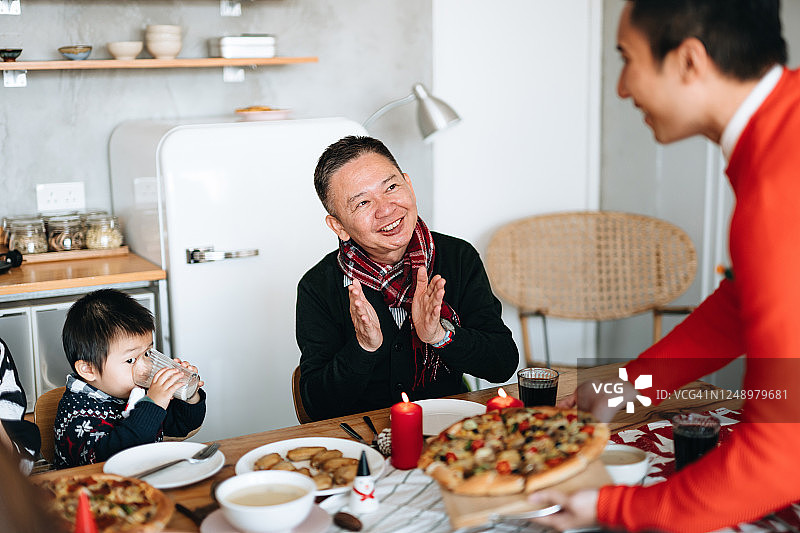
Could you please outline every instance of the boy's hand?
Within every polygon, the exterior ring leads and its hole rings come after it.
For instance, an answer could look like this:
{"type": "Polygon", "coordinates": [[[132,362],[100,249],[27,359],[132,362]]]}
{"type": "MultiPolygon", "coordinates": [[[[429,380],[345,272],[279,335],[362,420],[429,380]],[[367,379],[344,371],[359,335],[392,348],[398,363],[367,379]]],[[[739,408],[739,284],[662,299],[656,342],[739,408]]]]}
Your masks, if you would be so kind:
{"type": "Polygon", "coordinates": [[[183,384],[180,380],[182,374],[179,370],[172,368],[162,368],[156,373],[148,390],[147,396],[155,403],[166,410],[174,394],[183,384]]]}
{"type": "MultiPolygon", "coordinates": [[[[199,381],[197,390],[192,397],[186,400],[187,403],[194,404],[198,403],[200,400],[199,389],[204,385],[204,381],[199,381]]],[[[199,371],[197,367],[192,365],[186,361],[183,361],[177,358],[174,359],[174,360],[190,371],[199,375],[199,371]]]]}

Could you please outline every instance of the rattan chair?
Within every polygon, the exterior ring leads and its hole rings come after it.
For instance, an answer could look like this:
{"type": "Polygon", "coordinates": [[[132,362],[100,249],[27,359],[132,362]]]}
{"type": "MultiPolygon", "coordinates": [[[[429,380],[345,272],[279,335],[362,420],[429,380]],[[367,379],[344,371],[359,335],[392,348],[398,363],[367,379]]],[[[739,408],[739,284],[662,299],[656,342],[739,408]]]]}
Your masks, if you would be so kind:
{"type": "Polygon", "coordinates": [[[44,393],[37,398],[34,408],[34,423],[38,426],[41,437],[41,454],[47,462],[52,464],[54,459],[54,423],[58,408],[58,405],[67,387],[62,386],[44,393]]]}
{"type": "Polygon", "coordinates": [[[302,424],[308,423],[313,421],[307,413],[303,405],[299,384],[300,380],[300,368],[298,365],[293,372],[292,381],[292,392],[295,411],[298,421],[302,424]]]}
{"type": "Polygon", "coordinates": [[[694,310],[691,306],[666,306],[687,290],[694,278],[697,266],[696,252],[689,236],[681,229],[668,222],[647,216],[617,212],[586,211],[559,213],[535,216],[512,222],[500,228],[490,239],[487,256],[487,270],[495,293],[516,307],[520,316],[526,364],[535,365],[530,349],[527,317],[540,315],[543,324],[545,343],[545,365],[550,366],[549,342],[547,338],[546,317],[588,320],[613,320],[649,311],[654,313],[653,341],[660,339],[662,314],[684,314],[694,310]]]}

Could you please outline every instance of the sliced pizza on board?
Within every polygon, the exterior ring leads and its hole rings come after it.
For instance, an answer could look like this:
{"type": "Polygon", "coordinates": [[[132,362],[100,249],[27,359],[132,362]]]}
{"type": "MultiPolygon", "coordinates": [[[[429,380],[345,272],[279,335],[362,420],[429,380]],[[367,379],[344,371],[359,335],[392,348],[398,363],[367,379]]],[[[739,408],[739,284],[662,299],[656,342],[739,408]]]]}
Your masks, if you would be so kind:
{"type": "Polygon", "coordinates": [[[608,425],[597,422],[590,414],[574,410],[543,406],[527,408],[514,408],[490,412],[461,420],[428,441],[417,465],[453,493],[476,496],[494,496],[527,493],[564,481],[583,471],[589,463],[602,453],[609,437],[608,425]]]}

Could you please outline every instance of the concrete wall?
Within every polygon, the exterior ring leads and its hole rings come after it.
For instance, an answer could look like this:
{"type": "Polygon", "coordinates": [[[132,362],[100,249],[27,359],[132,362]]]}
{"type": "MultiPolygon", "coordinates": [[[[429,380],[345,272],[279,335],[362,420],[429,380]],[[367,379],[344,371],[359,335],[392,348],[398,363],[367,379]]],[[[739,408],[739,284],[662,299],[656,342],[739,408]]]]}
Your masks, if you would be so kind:
{"type": "MultiPolygon", "coordinates": [[[[639,110],[635,109],[630,100],[620,100],[615,91],[622,62],[615,48],[617,24],[624,0],[604,0],[602,110],[602,152],[600,205],[602,209],[635,212],[666,219],[687,231],[695,244],[698,255],[698,271],[694,283],[676,303],[688,305],[697,304],[716,287],[720,279],[713,270],[717,264],[727,264],[727,236],[730,207],[732,203],[730,188],[724,175],[725,164],[716,145],[702,138],[692,138],[665,147],[656,143],[639,110]]],[[[627,319],[599,324],[598,356],[602,358],[632,358],[650,345],[652,340],[652,316],[648,314],[627,319]]],[[[790,55],[790,67],[800,63],[800,1],[784,0],[782,4],[782,18],[790,55]]],[[[665,318],[665,332],[679,322],[681,318],[665,318]]]]}
{"type": "MultiPolygon", "coordinates": [[[[223,83],[221,69],[104,70],[84,71],[29,71],[27,88],[0,88],[0,216],[36,211],[35,184],[84,180],[88,207],[110,208],[107,145],[112,129],[124,120],[146,118],[183,118],[232,115],[235,109],[249,104],[293,107],[295,117],[344,116],[361,122],[384,103],[409,94],[414,81],[431,85],[431,0],[258,0],[242,2],[242,17],[221,17],[219,0],[22,0],[21,16],[0,16],[0,45],[20,39],[24,50],[20,60],[62,59],[56,48],[67,44],[92,43],[92,59],[110,58],[104,43],[119,40],[141,40],[144,26],[153,23],[181,24],[186,29],[182,57],[207,57],[207,38],[246,32],[276,34],[279,56],[318,56],[320,63],[248,69],[244,83],[223,83]]],[[[430,147],[422,142],[416,128],[413,104],[393,111],[375,123],[372,133],[385,140],[405,170],[413,176],[423,215],[430,217],[432,159],[430,147]]]]}

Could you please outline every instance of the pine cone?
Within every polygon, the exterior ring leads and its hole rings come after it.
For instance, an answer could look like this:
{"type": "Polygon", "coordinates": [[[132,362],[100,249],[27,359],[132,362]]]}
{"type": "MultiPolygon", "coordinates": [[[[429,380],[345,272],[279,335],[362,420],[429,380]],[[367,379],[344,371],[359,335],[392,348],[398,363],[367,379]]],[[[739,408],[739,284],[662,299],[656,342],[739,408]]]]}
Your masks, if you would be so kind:
{"type": "Polygon", "coordinates": [[[387,457],[391,455],[391,429],[387,428],[382,430],[378,436],[377,442],[379,450],[383,455],[387,457]]]}

